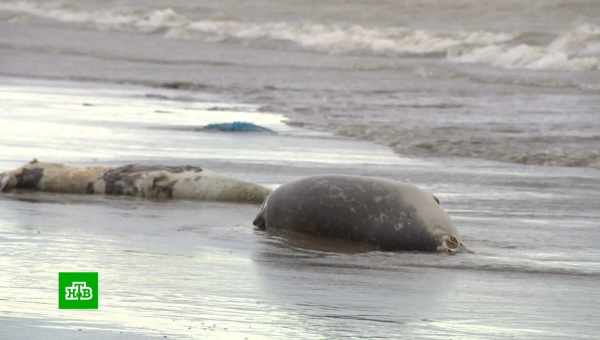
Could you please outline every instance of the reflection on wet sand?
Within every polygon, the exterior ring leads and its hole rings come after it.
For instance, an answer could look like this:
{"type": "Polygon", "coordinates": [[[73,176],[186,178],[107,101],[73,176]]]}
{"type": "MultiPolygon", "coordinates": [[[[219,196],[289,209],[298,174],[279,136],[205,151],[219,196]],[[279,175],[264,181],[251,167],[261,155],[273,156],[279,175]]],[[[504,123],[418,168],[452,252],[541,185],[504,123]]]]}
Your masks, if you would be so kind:
{"type": "MultiPolygon", "coordinates": [[[[44,327],[53,335],[52,330],[114,331],[143,336],[214,339],[335,338],[499,338],[539,339],[557,335],[572,339],[590,339],[586,334],[598,334],[596,302],[600,300],[597,283],[600,272],[597,231],[599,191],[597,170],[543,168],[461,159],[438,159],[416,160],[401,158],[377,146],[288,127],[278,121],[273,127],[279,135],[235,137],[225,134],[148,130],[142,114],[124,113],[130,94],[141,101],[151,101],[135,90],[118,94],[98,93],[107,106],[85,99],[95,106],[69,105],[80,114],[67,125],[58,124],[63,108],[52,108],[68,95],[47,104],[35,100],[43,85],[33,90],[20,87],[23,97],[12,102],[0,101],[0,169],[5,171],[42,154],[61,162],[114,165],[137,160],[146,164],[194,164],[272,188],[303,176],[335,173],[386,177],[416,184],[437,195],[475,254],[444,255],[403,252],[368,251],[366,247],[258,231],[251,224],[258,210],[256,205],[185,201],[155,202],[132,198],[34,193],[0,195],[0,313],[9,327],[22,318],[29,329],[44,327]],[[56,293],[58,271],[98,271],[100,275],[100,310],[84,312],[58,311],[56,293]],[[106,130],[92,121],[116,121],[110,111],[99,109],[118,105],[128,124],[116,123],[106,130]],[[42,107],[28,116],[27,108],[42,107]]],[[[207,121],[222,111],[195,111],[207,121]]],[[[10,338],[10,329],[6,327],[0,329],[0,338],[10,338]]],[[[194,117],[174,113],[173,121],[194,117]]]]}

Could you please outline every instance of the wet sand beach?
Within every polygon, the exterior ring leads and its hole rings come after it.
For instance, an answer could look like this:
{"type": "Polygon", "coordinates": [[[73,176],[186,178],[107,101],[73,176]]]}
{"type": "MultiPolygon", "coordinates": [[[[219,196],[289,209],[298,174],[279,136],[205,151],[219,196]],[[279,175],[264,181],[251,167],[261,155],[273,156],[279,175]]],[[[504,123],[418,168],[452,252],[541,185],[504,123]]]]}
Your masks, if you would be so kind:
{"type": "Polygon", "coordinates": [[[63,338],[70,331],[116,339],[122,334],[182,338],[412,338],[427,339],[448,338],[593,339],[597,331],[597,285],[600,269],[598,258],[598,171],[593,169],[540,167],[460,159],[402,159],[384,147],[287,126],[280,121],[284,117],[255,112],[245,105],[156,100],[169,94],[141,87],[106,87],[74,83],[4,79],[2,89],[2,168],[12,168],[35,156],[77,164],[119,164],[132,161],[160,164],[191,164],[273,187],[301,176],[332,173],[377,176],[412,182],[435,193],[474,253],[452,256],[418,253],[361,252],[309,247],[254,229],[251,223],[259,207],[253,205],[184,201],[155,202],[129,198],[38,193],[17,193],[1,195],[2,269],[0,296],[5,338],[63,338]],[[162,129],[156,106],[169,106],[171,124],[184,125],[190,110],[198,123],[217,122],[214,112],[202,108],[220,106],[236,108],[230,114],[272,127],[278,134],[237,134],[178,130],[176,139],[164,136],[173,130],[162,129]],[[96,311],[58,311],[56,304],[57,271],[98,271],[100,276],[100,309],[96,311]],[[94,136],[95,149],[76,141],[85,133],[94,136]],[[113,129],[104,138],[96,121],[113,129]],[[31,122],[21,111],[31,107],[31,122]],[[31,329],[31,335],[24,335],[15,328],[31,329]],[[59,128],[37,128],[56,123],[59,128]],[[52,93],[54,101],[44,97],[44,93],[52,93]],[[29,129],[38,134],[22,134],[29,129]]]}

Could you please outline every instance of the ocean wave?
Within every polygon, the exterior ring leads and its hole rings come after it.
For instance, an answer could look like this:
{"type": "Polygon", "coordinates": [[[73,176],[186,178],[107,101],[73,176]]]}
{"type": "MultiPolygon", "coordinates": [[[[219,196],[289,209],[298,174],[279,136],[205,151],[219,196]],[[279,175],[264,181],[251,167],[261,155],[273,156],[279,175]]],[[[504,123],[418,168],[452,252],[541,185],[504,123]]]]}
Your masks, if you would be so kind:
{"type": "Polygon", "coordinates": [[[228,19],[213,19],[195,20],[168,8],[145,11],[121,8],[88,11],[58,2],[7,1],[0,3],[0,10],[13,12],[68,23],[88,25],[104,30],[132,31],[148,34],[160,34],[167,38],[182,39],[199,39],[210,42],[223,42],[238,41],[248,44],[256,43],[268,47],[279,48],[282,43],[316,52],[335,54],[362,54],[382,56],[422,56],[446,58],[452,62],[485,64],[505,68],[522,68],[536,70],[559,70],[572,71],[600,69],[600,27],[588,24],[581,25],[570,31],[557,35],[546,33],[527,32],[515,33],[476,31],[441,32],[399,27],[368,27],[350,24],[324,24],[312,22],[251,22],[228,19]]]}
{"type": "Polygon", "coordinates": [[[357,25],[328,25],[309,23],[294,24],[288,23],[246,23],[230,21],[221,22],[215,21],[192,22],[190,29],[200,32],[213,34],[223,40],[231,38],[247,40],[269,39],[294,43],[306,49],[330,53],[367,53],[379,55],[428,55],[445,54],[449,48],[467,45],[483,45],[510,40],[512,36],[504,33],[474,32],[439,33],[422,30],[413,30],[402,28],[370,28],[357,25]]]}
{"type": "Polygon", "coordinates": [[[488,64],[499,67],[510,68],[522,68],[536,70],[565,70],[569,71],[588,70],[600,70],[600,27],[587,24],[578,27],[571,31],[562,34],[557,37],[546,46],[539,46],[524,44],[493,44],[488,46],[465,49],[449,49],[448,58],[455,62],[488,64]]]}
{"type": "Polygon", "coordinates": [[[185,16],[177,14],[175,11],[169,8],[140,13],[129,10],[109,10],[85,11],[72,8],[59,2],[48,2],[41,4],[28,1],[19,1],[13,2],[9,1],[0,3],[0,10],[20,13],[42,18],[54,20],[61,22],[83,24],[91,24],[101,29],[130,30],[135,30],[144,33],[166,32],[168,36],[168,30],[188,25],[189,21],[185,16]]]}
{"type": "Polygon", "coordinates": [[[480,32],[434,32],[397,27],[385,28],[372,28],[355,25],[332,24],[328,25],[306,22],[301,23],[273,22],[258,23],[229,20],[201,20],[195,21],[175,12],[172,8],[159,9],[141,13],[129,10],[111,10],[89,11],[78,10],[58,3],[49,3],[39,4],[27,1],[0,3],[0,10],[19,12],[38,17],[70,23],[90,24],[102,29],[131,30],[147,33],[161,33],[170,38],[193,38],[199,34],[209,41],[222,41],[232,39],[247,40],[268,40],[289,42],[310,50],[332,53],[371,53],[385,55],[395,55],[410,54],[423,55],[436,54],[445,55],[449,48],[466,45],[484,46],[513,39],[513,35],[504,33],[480,32]]]}

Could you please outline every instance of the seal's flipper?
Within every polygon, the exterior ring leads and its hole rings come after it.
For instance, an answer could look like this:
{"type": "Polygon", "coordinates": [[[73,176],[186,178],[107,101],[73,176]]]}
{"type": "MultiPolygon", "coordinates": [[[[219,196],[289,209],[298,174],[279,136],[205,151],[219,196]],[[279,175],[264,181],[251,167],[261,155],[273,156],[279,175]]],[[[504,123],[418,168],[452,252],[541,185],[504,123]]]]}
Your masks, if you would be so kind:
{"type": "Polygon", "coordinates": [[[464,243],[461,242],[461,251],[463,251],[470,254],[475,254],[475,251],[472,250],[466,247],[464,243]]]}
{"type": "Polygon", "coordinates": [[[262,230],[266,230],[266,220],[264,216],[266,209],[265,210],[266,203],[265,201],[261,207],[261,208],[257,215],[253,221],[253,225],[256,226],[257,229],[262,230]]]}
{"type": "Polygon", "coordinates": [[[11,174],[7,173],[0,173],[0,192],[5,192],[11,189],[10,183],[12,182],[11,180],[13,176],[11,174]]]}
{"type": "Polygon", "coordinates": [[[265,230],[266,228],[266,221],[261,211],[256,217],[253,222],[253,225],[259,230],[265,230]]]}
{"type": "Polygon", "coordinates": [[[269,196],[267,196],[264,201],[257,215],[253,221],[253,225],[257,227],[257,229],[262,230],[266,230],[266,219],[265,217],[269,196]]]}

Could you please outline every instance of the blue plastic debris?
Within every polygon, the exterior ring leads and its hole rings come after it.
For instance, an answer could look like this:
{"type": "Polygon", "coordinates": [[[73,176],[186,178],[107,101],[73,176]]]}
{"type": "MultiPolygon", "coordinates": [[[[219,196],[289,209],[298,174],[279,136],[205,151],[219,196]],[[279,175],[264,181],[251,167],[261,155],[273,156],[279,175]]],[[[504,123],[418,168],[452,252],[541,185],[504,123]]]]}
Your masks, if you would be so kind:
{"type": "Polygon", "coordinates": [[[203,130],[215,131],[228,132],[265,132],[274,133],[274,131],[270,129],[257,125],[252,123],[246,122],[235,121],[230,123],[215,123],[206,125],[203,130]]]}

